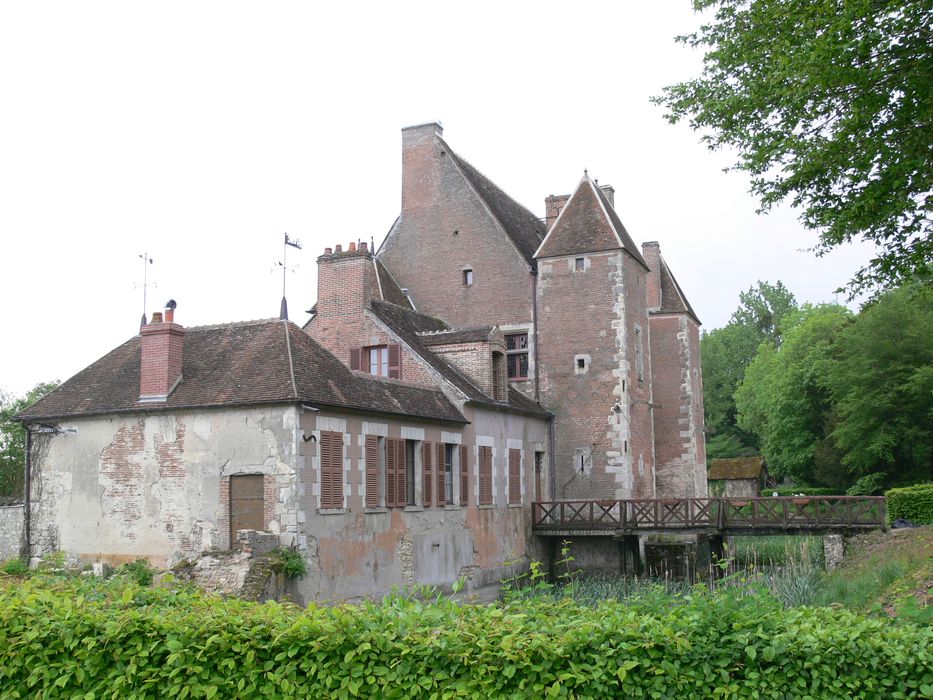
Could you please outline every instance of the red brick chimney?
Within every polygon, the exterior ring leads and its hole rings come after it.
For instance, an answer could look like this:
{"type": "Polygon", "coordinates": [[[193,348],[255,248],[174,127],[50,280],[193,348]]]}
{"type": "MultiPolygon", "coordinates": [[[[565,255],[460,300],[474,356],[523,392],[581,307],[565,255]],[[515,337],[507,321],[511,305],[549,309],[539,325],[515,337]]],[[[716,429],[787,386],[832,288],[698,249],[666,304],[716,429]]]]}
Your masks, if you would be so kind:
{"type": "Polygon", "coordinates": [[[150,323],[141,328],[140,402],[164,402],[182,378],[182,362],[185,330],[181,325],[174,322],[175,301],[170,301],[166,306],[164,320],[162,312],[155,312],[150,323]]]}
{"type": "Polygon", "coordinates": [[[649,310],[657,309],[661,306],[660,289],[660,255],[659,244],[656,240],[642,243],[642,253],[646,263],[650,270],[647,274],[647,305],[649,310]]]}
{"type": "Polygon", "coordinates": [[[545,224],[547,229],[551,227],[558,217],[562,209],[570,198],[569,194],[565,195],[551,195],[545,198],[546,216],[545,224]]]}
{"type": "Polygon", "coordinates": [[[439,175],[439,161],[446,156],[441,140],[443,132],[442,126],[436,122],[402,128],[402,216],[406,217],[434,206],[436,200],[439,175]]]}

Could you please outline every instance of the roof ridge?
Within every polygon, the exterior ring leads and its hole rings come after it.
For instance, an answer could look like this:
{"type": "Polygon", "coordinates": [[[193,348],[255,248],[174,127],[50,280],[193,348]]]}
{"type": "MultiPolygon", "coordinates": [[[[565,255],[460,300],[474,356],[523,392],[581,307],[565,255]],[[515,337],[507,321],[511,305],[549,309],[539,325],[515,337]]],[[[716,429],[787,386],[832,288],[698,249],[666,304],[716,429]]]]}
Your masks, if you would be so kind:
{"type": "Polygon", "coordinates": [[[190,332],[210,330],[257,325],[287,321],[287,319],[283,319],[276,317],[270,317],[263,319],[257,319],[246,321],[236,321],[224,323],[210,324],[195,326],[188,326],[184,327],[186,332],[190,332]]]}

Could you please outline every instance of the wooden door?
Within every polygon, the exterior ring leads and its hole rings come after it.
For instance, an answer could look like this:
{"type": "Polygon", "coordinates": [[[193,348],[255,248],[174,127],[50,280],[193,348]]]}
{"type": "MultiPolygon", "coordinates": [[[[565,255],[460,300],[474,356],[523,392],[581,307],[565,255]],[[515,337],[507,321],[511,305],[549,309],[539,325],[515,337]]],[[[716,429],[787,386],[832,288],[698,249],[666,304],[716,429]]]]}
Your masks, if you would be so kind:
{"type": "Polygon", "coordinates": [[[265,529],[264,519],[263,484],[264,475],[236,475],[230,477],[230,523],[231,531],[230,535],[231,547],[236,540],[236,534],[238,530],[251,529],[262,531],[265,529]]]}

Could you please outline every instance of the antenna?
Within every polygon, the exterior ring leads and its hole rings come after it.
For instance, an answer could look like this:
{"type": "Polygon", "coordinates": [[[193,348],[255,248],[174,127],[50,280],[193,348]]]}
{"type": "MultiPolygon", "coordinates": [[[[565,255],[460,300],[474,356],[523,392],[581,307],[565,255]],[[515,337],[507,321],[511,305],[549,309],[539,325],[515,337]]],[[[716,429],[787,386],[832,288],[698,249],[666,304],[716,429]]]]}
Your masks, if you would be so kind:
{"type": "Polygon", "coordinates": [[[287,232],[284,233],[283,256],[282,260],[276,264],[282,268],[283,280],[283,288],[282,301],[280,309],[280,318],[287,319],[286,290],[286,274],[289,269],[293,269],[299,267],[300,265],[289,266],[287,263],[287,251],[288,247],[292,247],[301,250],[302,246],[298,239],[291,240],[287,232]]]}
{"type": "MultiPolygon", "coordinates": [[[[137,256],[143,261],[143,267],[144,277],[142,285],[143,293],[143,309],[141,321],[141,325],[146,325],[147,320],[146,315],[146,311],[147,305],[146,301],[148,284],[147,278],[148,266],[153,264],[153,259],[148,256],[148,253],[144,253],[137,256]]],[[[157,286],[154,282],[153,287],[157,286]]]]}

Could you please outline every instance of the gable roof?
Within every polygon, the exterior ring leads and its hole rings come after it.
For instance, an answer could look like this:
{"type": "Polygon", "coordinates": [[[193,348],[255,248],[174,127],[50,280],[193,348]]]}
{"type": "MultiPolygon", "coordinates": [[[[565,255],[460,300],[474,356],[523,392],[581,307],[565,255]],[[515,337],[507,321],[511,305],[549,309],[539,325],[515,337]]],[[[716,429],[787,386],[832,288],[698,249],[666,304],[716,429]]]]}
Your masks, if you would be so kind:
{"type": "Polygon", "coordinates": [[[764,459],[760,456],[751,456],[736,458],[716,459],[712,460],[707,479],[713,480],[734,479],[758,479],[764,467],[764,459]]]}
{"type": "Polygon", "coordinates": [[[535,254],[539,258],[622,249],[647,270],[647,264],[604,193],[585,173],[577,188],[564,207],[535,254]]]}
{"type": "MultiPolygon", "coordinates": [[[[380,320],[446,381],[457,389],[472,403],[494,408],[498,410],[511,409],[541,417],[547,417],[551,414],[539,405],[510,386],[507,403],[496,402],[488,396],[468,377],[457,368],[432,352],[425,338],[431,338],[435,334],[459,333],[461,329],[450,329],[442,320],[383,301],[373,300],[370,305],[371,312],[380,320]]],[[[476,329],[464,329],[470,338],[474,336],[476,329]]]]}
{"type": "Polygon", "coordinates": [[[132,338],[64,383],[60,387],[19,414],[18,418],[27,421],[103,414],[294,402],[379,413],[398,414],[448,422],[467,423],[462,414],[439,390],[377,381],[353,373],[294,324],[287,321],[269,320],[186,328],[181,381],[163,404],[139,403],[139,384],[141,340],[139,336],[132,338]]]}
{"type": "Polygon", "coordinates": [[[660,262],[660,271],[659,269],[661,303],[659,309],[649,312],[653,314],[685,313],[692,317],[700,325],[700,321],[663,258],[659,258],[660,262]]]}
{"type": "Polygon", "coordinates": [[[452,159],[491,211],[513,243],[529,264],[534,265],[535,252],[546,234],[545,224],[535,215],[508,195],[472,165],[457,154],[440,138],[452,159]]]}

